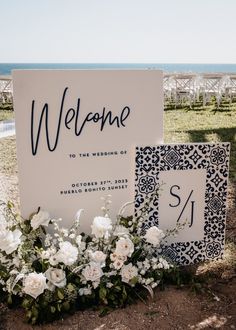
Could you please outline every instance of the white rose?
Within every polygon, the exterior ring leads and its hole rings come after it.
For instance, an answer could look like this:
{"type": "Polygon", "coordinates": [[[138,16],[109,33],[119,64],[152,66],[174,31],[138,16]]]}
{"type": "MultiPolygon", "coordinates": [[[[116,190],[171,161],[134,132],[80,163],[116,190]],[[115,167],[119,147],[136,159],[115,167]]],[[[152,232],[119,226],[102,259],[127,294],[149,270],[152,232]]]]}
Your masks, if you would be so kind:
{"type": "Polygon", "coordinates": [[[126,283],[129,283],[130,281],[131,280],[138,275],[138,271],[137,268],[130,263],[128,265],[124,265],[121,270],[121,273],[122,281],[126,283]]]}
{"type": "Polygon", "coordinates": [[[49,282],[50,282],[54,285],[60,288],[64,287],[66,284],[66,276],[65,272],[61,269],[55,268],[49,268],[45,273],[45,275],[49,282]]]}
{"type": "Polygon", "coordinates": [[[126,260],[127,260],[127,256],[117,255],[119,254],[113,253],[111,255],[110,253],[110,258],[112,262],[113,260],[113,265],[116,270],[120,269],[123,265],[126,260]]]}
{"type": "Polygon", "coordinates": [[[147,230],[145,235],[144,237],[148,243],[151,243],[154,247],[158,247],[159,246],[162,239],[165,236],[162,230],[161,230],[157,227],[156,226],[152,226],[147,230]]]}
{"type": "Polygon", "coordinates": [[[23,291],[27,294],[31,296],[36,299],[39,295],[43,293],[46,288],[47,290],[46,277],[41,273],[29,273],[26,278],[25,277],[23,291]]]}
{"type": "Polygon", "coordinates": [[[91,226],[92,230],[92,234],[95,235],[96,238],[104,238],[102,237],[108,238],[112,229],[112,224],[111,219],[110,219],[106,217],[95,217],[91,226]]]}
{"type": "Polygon", "coordinates": [[[40,225],[44,226],[48,226],[50,220],[50,216],[48,212],[40,210],[39,212],[32,217],[31,221],[31,225],[34,230],[38,228],[39,228],[40,225]]]}
{"type": "Polygon", "coordinates": [[[113,233],[114,236],[127,236],[129,235],[129,231],[128,228],[125,227],[121,225],[118,225],[115,229],[113,233]]]}
{"type": "Polygon", "coordinates": [[[121,269],[124,263],[125,262],[121,259],[119,259],[117,258],[113,263],[114,268],[117,270],[121,269]]]}
{"type": "Polygon", "coordinates": [[[110,256],[111,261],[115,261],[117,257],[118,256],[114,253],[111,253],[110,256]]]}
{"type": "MultiPolygon", "coordinates": [[[[66,241],[65,242],[61,242],[59,246],[60,246],[60,248],[58,252],[52,257],[52,260],[54,260],[54,265],[57,263],[61,262],[68,266],[70,266],[74,264],[77,260],[78,255],[78,251],[77,247],[73,246],[70,242],[66,241]]],[[[49,262],[53,265],[51,262],[51,261],[49,262]]]]}
{"type": "Polygon", "coordinates": [[[102,269],[101,268],[100,264],[93,262],[91,262],[83,269],[82,274],[86,280],[86,281],[99,282],[100,282],[100,278],[102,277],[103,273],[102,269]]]}
{"type": "Polygon", "coordinates": [[[21,242],[20,238],[22,234],[20,230],[16,229],[13,231],[2,231],[0,237],[0,249],[8,254],[10,254],[17,249],[18,246],[21,242]]]}
{"type": "Polygon", "coordinates": [[[92,283],[92,287],[95,289],[99,286],[100,282],[100,280],[92,283]]]}
{"type": "Polygon", "coordinates": [[[94,251],[96,252],[92,252],[90,255],[91,260],[99,264],[100,264],[101,267],[104,267],[105,266],[106,256],[107,258],[106,254],[105,254],[101,251],[94,251]]]}
{"type": "Polygon", "coordinates": [[[119,239],[116,244],[115,254],[123,256],[131,256],[134,250],[134,245],[132,241],[128,238],[123,238],[123,237],[119,239]]]}
{"type": "Polygon", "coordinates": [[[53,254],[55,255],[51,255],[49,258],[49,261],[50,265],[54,266],[58,265],[59,261],[60,262],[57,257],[57,254],[53,254]]]}

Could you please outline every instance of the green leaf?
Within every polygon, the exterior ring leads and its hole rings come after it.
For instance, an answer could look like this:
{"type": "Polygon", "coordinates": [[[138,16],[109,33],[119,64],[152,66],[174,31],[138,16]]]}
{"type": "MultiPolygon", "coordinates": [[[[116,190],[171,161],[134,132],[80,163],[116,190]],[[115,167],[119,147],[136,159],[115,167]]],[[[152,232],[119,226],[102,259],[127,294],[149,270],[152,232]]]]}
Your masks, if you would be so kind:
{"type": "Polygon", "coordinates": [[[13,208],[14,206],[14,204],[10,201],[8,201],[7,206],[9,209],[13,208]]]}
{"type": "Polygon", "coordinates": [[[41,305],[43,308],[47,308],[48,304],[48,298],[49,297],[44,297],[45,301],[44,299],[41,303],[41,305]],[[47,301],[46,299],[47,298],[47,301]]]}
{"type": "Polygon", "coordinates": [[[114,290],[118,292],[122,291],[122,288],[119,286],[117,286],[113,289],[116,289],[114,290]]]}
{"type": "Polygon", "coordinates": [[[67,286],[67,289],[72,292],[73,291],[75,290],[74,284],[73,286],[70,282],[67,286]]]}
{"type": "Polygon", "coordinates": [[[134,285],[138,282],[138,278],[137,277],[133,277],[130,282],[132,284],[130,285],[134,285]]]}
{"type": "Polygon", "coordinates": [[[32,316],[37,319],[38,317],[38,310],[34,305],[32,308],[32,316]]]}
{"type": "Polygon", "coordinates": [[[58,289],[57,291],[57,295],[60,300],[63,300],[64,299],[64,295],[62,291],[58,289]]]}
{"type": "Polygon", "coordinates": [[[141,240],[141,238],[137,236],[135,236],[133,240],[133,242],[136,246],[141,240]]]}
{"type": "Polygon", "coordinates": [[[50,310],[53,315],[56,311],[56,308],[53,306],[52,307],[51,305],[50,310]]]}
{"type": "Polygon", "coordinates": [[[9,294],[7,300],[7,304],[11,305],[12,303],[12,296],[13,295],[9,294]]]}
{"type": "Polygon", "coordinates": [[[31,303],[29,299],[25,298],[22,303],[22,307],[26,309],[30,307],[31,303]]]}
{"type": "Polygon", "coordinates": [[[110,308],[109,307],[105,307],[100,309],[99,317],[103,317],[107,315],[110,311],[110,308]]]}
{"type": "Polygon", "coordinates": [[[113,301],[117,300],[116,299],[115,295],[111,294],[108,296],[109,301],[110,300],[113,301]]]}
{"type": "Polygon", "coordinates": [[[21,290],[21,286],[18,284],[16,284],[14,288],[15,293],[16,292],[20,292],[21,290]]]}
{"type": "Polygon", "coordinates": [[[105,287],[101,287],[99,291],[99,295],[100,299],[104,301],[106,297],[107,293],[107,291],[105,287]]]}
{"type": "Polygon", "coordinates": [[[31,321],[30,320],[32,316],[32,313],[29,309],[26,313],[26,317],[27,321],[31,321]]]}
{"type": "Polygon", "coordinates": [[[63,310],[65,311],[69,311],[70,309],[70,303],[67,301],[63,303],[62,306],[63,310]]]}
{"type": "Polygon", "coordinates": [[[125,286],[123,286],[122,297],[123,301],[126,301],[127,297],[127,294],[125,286]]]}

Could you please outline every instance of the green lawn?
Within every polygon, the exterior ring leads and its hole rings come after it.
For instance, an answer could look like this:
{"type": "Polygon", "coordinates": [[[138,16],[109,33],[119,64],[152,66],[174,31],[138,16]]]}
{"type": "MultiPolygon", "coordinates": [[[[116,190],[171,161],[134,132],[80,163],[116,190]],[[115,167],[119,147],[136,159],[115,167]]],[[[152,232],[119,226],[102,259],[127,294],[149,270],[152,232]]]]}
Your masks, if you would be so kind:
{"type": "Polygon", "coordinates": [[[231,142],[230,176],[232,179],[236,179],[236,110],[234,107],[229,110],[222,110],[214,111],[210,109],[198,110],[189,110],[181,109],[165,110],[164,115],[164,137],[166,143],[183,142],[231,142]]]}
{"type": "Polygon", "coordinates": [[[0,105],[0,121],[11,119],[15,118],[14,117],[14,113],[12,104],[3,104],[5,105],[0,105]]]}

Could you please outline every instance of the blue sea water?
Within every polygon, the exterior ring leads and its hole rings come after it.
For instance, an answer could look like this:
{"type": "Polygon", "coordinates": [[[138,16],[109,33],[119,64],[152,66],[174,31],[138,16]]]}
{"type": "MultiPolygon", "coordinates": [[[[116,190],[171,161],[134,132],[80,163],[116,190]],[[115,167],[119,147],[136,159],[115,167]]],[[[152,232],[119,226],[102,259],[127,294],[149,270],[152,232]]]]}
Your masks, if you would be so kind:
{"type": "Polygon", "coordinates": [[[236,64],[201,64],[165,63],[167,64],[159,63],[97,63],[0,63],[0,75],[11,75],[11,70],[16,69],[120,69],[158,69],[162,70],[166,72],[189,73],[189,72],[198,73],[236,73],[236,64]]]}

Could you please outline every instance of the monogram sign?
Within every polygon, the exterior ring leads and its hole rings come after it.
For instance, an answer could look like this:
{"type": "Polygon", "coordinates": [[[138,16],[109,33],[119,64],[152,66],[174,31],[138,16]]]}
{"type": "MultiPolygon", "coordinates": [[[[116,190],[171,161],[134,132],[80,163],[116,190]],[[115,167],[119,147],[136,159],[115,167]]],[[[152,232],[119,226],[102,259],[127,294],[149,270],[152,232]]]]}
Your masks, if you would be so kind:
{"type": "Polygon", "coordinates": [[[149,200],[151,201],[147,218],[143,225],[143,231],[155,224],[164,230],[180,227],[178,235],[168,237],[168,247],[162,252],[172,259],[175,263],[183,265],[221,257],[223,252],[225,235],[227,184],[229,164],[229,143],[205,144],[183,144],[136,147],[136,217],[145,207],[145,203],[149,200]]]}

